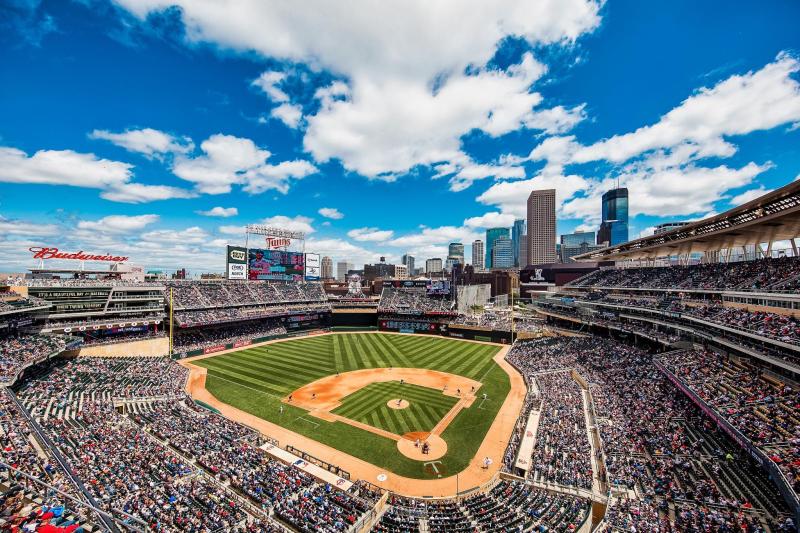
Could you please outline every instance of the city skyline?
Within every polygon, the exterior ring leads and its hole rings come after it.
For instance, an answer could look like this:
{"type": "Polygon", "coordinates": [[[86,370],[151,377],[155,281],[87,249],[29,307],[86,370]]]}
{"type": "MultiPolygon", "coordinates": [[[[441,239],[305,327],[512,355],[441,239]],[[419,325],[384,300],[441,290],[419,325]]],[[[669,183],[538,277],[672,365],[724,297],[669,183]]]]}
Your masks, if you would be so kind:
{"type": "Polygon", "coordinates": [[[297,6],[299,24],[264,3],[244,16],[201,9],[194,1],[44,2],[16,2],[0,23],[1,74],[15,83],[3,84],[0,102],[0,271],[19,272],[32,266],[30,247],[55,246],[68,251],[129,256],[134,263],[167,270],[222,271],[225,244],[244,244],[243,226],[259,222],[307,232],[306,251],[359,264],[376,262],[381,255],[398,265],[402,254],[446,260],[449,242],[465,243],[464,257],[471,257],[471,243],[494,227],[510,227],[525,214],[525,201],[531,190],[555,188],[558,234],[600,229],[602,193],[620,186],[630,190],[629,239],[648,234],[659,224],[697,219],[720,212],[794,180],[800,173],[800,58],[800,39],[792,22],[800,18],[798,4],[741,5],[731,11],[723,2],[654,4],[573,0],[566,7],[510,16],[515,11],[498,5],[471,19],[454,2],[435,14],[423,3],[408,5],[398,20],[383,6],[365,6],[370,28],[314,6],[297,6]],[[287,29],[285,41],[262,29],[272,24],[287,29]]]}

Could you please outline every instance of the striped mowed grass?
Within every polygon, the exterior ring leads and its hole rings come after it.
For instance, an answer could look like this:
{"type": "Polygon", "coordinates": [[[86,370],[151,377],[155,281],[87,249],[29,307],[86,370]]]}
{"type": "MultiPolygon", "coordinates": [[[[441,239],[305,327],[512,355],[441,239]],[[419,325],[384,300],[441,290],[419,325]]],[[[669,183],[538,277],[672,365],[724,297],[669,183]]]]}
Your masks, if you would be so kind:
{"type": "Polygon", "coordinates": [[[461,342],[438,338],[375,334],[334,334],[325,336],[303,338],[255,347],[195,361],[197,365],[208,368],[208,374],[256,391],[279,397],[284,396],[308,383],[335,373],[370,368],[422,368],[442,371],[478,380],[495,364],[492,359],[497,350],[496,346],[461,342]]]}
{"type": "Polygon", "coordinates": [[[373,383],[343,398],[341,405],[332,411],[335,414],[400,435],[412,432],[430,432],[456,403],[458,399],[445,395],[440,391],[429,388],[397,381],[373,383]],[[388,406],[388,402],[399,398],[409,402],[408,408],[394,409],[388,406]]]}
{"type": "Polygon", "coordinates": [[[472,343],[438,337],[371,333],[348,333],[294,339],[250,348],[195,361],[197,365],[209,368],[205,387],[221,401],[307,437],[398,474],[419,479],[429,479],[437,477],[420,462],[397,453],[396,441],[341,421],[328,421],[310,416],[304,408],[281,401],[292,391],[328,375],[360,369],[393,367],[420,368],[446,372],[474,379],[482,383],[480,391],[489,398],[461,410],[441,435],[448,445],[448,453],[440,459],[442,468],[449,472],[457,472],[467,467],[478,449],[510,389],[510,380],[505,371],[492,360],[500,346],[472,343]]]}

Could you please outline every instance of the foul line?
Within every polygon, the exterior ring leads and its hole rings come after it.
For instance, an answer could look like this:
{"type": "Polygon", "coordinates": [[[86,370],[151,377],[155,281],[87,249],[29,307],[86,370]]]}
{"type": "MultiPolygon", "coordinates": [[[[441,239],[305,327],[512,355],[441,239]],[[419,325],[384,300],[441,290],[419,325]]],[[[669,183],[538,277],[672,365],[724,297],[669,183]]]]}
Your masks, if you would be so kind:
{"type": "Polygon", "coordinates": [[[311,420],[309,420],[305,418],[302,416],[295,418],[295,422],[298,420],[302,420],[313,425],[314,425],[315,429],[319,427],[320,424],[311,420]]]}
{"type": "Polygon", "coordinates": [[[281,399],[284,397],[278,395],[261,390],[250,387],[242,384],[219,376],[214,374],[207,374],[207,378],[211,377],[225,381],[233,384],[259,393],[265,395],[275,398],[281,399]]]}

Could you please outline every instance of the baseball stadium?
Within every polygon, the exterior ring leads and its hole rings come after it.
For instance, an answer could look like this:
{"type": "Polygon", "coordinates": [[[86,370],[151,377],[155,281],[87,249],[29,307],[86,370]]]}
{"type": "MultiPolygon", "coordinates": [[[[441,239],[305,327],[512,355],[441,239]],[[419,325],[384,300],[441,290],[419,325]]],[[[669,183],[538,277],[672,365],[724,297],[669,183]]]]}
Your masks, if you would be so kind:
{"type": "Polygon", "coordinates": [[[799,533],[800,511],[800,0],[739,1],[533,0],[0,0],[0,533],[799,533]]]}
{"type": "Polygon", "coordinates": [[[784,531],[797,518],[797,385],[800,345],[795,318],[800,267],[796,255],[670,266],[630,266],[630,260],[675,252],[676,246],[715,254],[733,239],[745,247],[772,237],[793,242],[799,227],[800,185],[794,183],[722,214],[614,249],[589,252],[578,274],[542,264],[523,269],[513,293],[476,304],[489,290],[459,279],[381,279],[371,285],[353,274],[344,289],[315,279],[316,254],[303,251],[302,233],[253,225],[250,246],[228,246],[225,260],[228,280],[143,279],[117,256],[105,270],[51,268],[47,251],[33,250],[39,261],[27,274],[7,279],[3,292],[2,487],[8,501],[59,501],[59,511],[88,531],[556,531],[696,531],[712,511],[717,524],[731,519],[751,531],[784,531]],[[252,248],[259,235],[280,240],[284,249],[252,248]],[[291,279],[266,279],[266,269],[291,279]]]}

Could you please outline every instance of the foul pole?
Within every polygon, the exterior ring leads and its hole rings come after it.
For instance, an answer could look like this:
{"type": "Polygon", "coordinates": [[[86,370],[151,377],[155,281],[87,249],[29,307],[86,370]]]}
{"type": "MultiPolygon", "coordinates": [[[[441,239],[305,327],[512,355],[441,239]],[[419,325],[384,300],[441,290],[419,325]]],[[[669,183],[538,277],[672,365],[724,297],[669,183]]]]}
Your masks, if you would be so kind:
{"type": "Polygon", "coordinates": [[[171,358],[173,354],[173,333],[174,329],[173,316],[173,309],[174,305],[173,298],[173,287],[170,287],[170,315],[169,320],[170,324],[169,345],[169,354],[171,358]]]}

